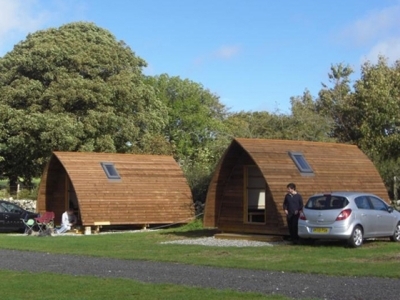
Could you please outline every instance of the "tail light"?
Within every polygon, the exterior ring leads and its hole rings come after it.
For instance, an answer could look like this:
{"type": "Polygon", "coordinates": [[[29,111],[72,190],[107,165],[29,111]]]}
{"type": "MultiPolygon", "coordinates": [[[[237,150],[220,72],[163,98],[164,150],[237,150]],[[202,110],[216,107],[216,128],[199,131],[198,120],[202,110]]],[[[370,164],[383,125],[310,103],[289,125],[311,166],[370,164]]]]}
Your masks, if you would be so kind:
{"type": "Polygon", "coordinates": [[[344,210],[340,213],[336,219],[336,221],[344,220],[348,218],[351,214],[352,210],[350,209],[346,209],[344,210]]]}
{"type": "Polygon", "coordinates": [[[303,220],[307,220],[306,216],[305,215],[301,210],[300,212],[299,219],[303,220]]]}

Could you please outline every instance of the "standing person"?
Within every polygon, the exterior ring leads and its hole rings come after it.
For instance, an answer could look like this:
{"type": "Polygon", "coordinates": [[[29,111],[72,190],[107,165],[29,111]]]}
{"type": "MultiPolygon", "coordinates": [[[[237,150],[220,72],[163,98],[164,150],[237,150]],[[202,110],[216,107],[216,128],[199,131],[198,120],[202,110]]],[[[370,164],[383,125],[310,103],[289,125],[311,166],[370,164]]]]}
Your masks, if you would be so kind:
{"type": "Polygon", "coordinates": [[[69,208],[67,211],[62,214],[62,218],[61,227],[55,231],[55,232],[59,234],[64,233],[69,230],[76,224],[77,220],[77,219],[72,208],[69,208]]]}
{"type": "Polygon", "coordinates": [[[288,193],[285,196],[283,204],[283,208],[287,218],[287,222],[289,230],[290,237],[293,243],[297,243],[299,239],[298,232],[298,221],[300,212],[303,208],[303,201],[302,197],[296,190],[296,186],[294,183],[288,183],[287,188],[288,193]]]}

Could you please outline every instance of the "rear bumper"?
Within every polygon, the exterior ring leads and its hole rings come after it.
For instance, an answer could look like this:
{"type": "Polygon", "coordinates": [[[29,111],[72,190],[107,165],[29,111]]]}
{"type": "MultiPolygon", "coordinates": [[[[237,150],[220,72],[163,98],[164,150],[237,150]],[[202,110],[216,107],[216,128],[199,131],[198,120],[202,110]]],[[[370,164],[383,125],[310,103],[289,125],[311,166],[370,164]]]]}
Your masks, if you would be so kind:
{"type": "Polygon", "coordinates": [[[329,226],[319,225],[317,226],[299,222],[298,227],[298,234],[300,238],[326,239],[347,239],[352,235],[353,226],[345,224],[341,226],[329,226]],[[322,228],[327,231],[324,233],[316,232],[314,231],[320,229],[322,228]]]}

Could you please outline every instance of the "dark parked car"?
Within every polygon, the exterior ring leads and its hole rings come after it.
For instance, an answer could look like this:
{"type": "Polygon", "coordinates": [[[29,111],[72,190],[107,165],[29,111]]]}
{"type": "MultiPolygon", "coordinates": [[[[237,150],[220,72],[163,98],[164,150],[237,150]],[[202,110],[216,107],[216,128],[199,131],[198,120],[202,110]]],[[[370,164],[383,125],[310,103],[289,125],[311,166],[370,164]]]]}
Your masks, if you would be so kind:
{"type": "Polygon", "coordinates": [[[0,200],[0,232],[24,232],[25,226],[22,220],[23,219],[27,220],[31,218],[34,218],[38,216],[38,214],[26,210],[17,205],[4,200],[0,200]]]}
{"type": "Polygon", "coordinates": [[[362,245],[364,239],[371,238],[389,237],[393,242],[400,242],[400,213],[377,196],[372,194],[357,192],[335,192],[327,194],[317,194],[310,197],[304,207],[299,219],[298,228],[298,233],[300,238],[312,241],[316,239],[326,239],[347,240],[351,247],[358,247],[362,245]]]}

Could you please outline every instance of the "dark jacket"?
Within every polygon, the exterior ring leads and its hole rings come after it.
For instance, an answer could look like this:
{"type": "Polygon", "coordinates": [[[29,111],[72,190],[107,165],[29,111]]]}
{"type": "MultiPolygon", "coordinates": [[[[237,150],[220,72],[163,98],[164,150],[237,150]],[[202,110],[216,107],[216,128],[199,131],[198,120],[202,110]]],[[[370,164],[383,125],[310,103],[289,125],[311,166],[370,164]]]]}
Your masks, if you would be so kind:
{"type": "Polygon", "coordinates": [[[302,196],[298,193],[297,193],[293,195],[289,193],[285,196],[283,204],[283,209],[288,211],[288,217],[294,215],[295,211],[301,211],[303,208],[303,201],[302,196]]]}

